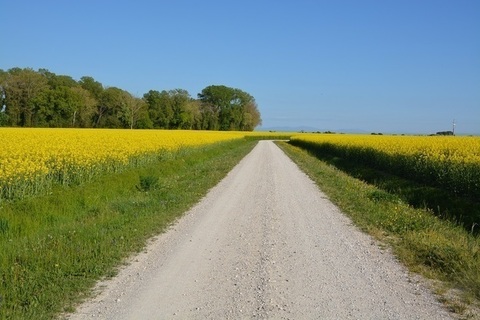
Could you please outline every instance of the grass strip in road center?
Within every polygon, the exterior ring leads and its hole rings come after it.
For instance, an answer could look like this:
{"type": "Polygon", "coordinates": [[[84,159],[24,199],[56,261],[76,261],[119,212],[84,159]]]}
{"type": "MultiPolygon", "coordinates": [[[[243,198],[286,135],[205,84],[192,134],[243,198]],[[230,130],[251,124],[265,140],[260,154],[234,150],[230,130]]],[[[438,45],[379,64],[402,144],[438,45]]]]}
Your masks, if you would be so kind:
{"type": "Polygon", "coordinates": [[[129,255],[142,249],[149,237],[159,233],[196,203],[232,169],[254,146],[256,142],[239,139],[201,147],[186,149],[169,158],[137,168],[132,168],[117,174],[107,174],[92,182],[77,186],[54,188],[49,195],[37,196],[0,204],[0,319],[50,319],[59,313],[72,311],[76,302],[88,296],[90,288],[102,277],[114,275],[117,266],[129,255]]]}
{"type": "Polygon", "coordinates": [[[446,304],[456,312],[467,317],[473,313],[478,312],[480,296],[480,239],[454,223],[440,219],[428,210],[416,209],[407,204],[396,196],[357,179],[349,175],[332,165],[320,160],[302,148],[296,147],[286,142],[276,142],[282,149],[319,187],[342,211],[350,217],[357,226],[381,241],[390,245],[399,259],[411,270],[432,279],[438,280],[436,290],[446,304]]]}

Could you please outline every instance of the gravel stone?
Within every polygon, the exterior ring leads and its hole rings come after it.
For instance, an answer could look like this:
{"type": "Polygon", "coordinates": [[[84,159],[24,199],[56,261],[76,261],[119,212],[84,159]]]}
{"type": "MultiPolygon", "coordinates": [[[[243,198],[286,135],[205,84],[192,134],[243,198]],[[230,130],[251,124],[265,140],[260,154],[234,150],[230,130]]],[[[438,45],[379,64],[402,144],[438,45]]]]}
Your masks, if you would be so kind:
{"type": "Polygon", "coordinates": [[[130,260],[130,264],[122,269],[117,277],[98,284],[97,296],[79,307],[76,313],[67,317],[71,319],[86,319],[94,316],[103,319],[232,319],[451,319],[455,316],[448,312],[427,289],[422,280],[408,272],[388,251],[379,247],[374,240],[354,227],[349,219],[339,211],[306,175],[271,141],[261,141],[207,196],[165,233],[152,240],[145,251],[130,260]]]}

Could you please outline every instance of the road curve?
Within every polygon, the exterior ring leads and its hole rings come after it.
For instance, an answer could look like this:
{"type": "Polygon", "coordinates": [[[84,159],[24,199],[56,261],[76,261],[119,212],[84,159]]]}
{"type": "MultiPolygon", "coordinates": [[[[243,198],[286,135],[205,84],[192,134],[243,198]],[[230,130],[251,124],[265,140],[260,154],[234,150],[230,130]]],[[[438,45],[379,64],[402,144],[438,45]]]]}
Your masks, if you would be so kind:
{"type": "Polygon", "coordinates": [[[119,276],[98,285],[99,294],[92,300],[81,305],[69,319],[325,319],[451,319],[452,315],[442,308],[428,290],[402,267],[388,251],[383,250],[368,236],[360,232],[327,198],[305,174],[271,141],[261,141],[206,197],[165,233],[152,240],[145,251],[132,259],[130,264],[119,272],[119,276]]]}

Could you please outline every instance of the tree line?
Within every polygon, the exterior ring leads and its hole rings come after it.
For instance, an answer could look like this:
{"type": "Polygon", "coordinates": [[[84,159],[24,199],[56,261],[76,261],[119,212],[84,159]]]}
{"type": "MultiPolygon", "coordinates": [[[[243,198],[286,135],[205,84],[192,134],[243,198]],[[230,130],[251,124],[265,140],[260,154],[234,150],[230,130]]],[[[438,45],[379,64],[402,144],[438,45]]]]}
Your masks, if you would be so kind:
{"type": "Polygon", "coordinates": [[[191,97],[187,90],[179,89],[158,91],[150,90],[141,97],[136,97],[124,90],[116,87],[106,87],[90,76],[84,76],[78,82],[68,75],[58,75],[45,69],[34,70],[30,68],[13,68],[6,71],[0,69],[0,126],[23,127],[65,127],[88,128],[173,129],[208,130],[226,130],[251,131],[261,123],[261,116],[253,96],[242,90],[221,85],[212,85],[205,88],[197,95],[197,99],[191,97]]]}

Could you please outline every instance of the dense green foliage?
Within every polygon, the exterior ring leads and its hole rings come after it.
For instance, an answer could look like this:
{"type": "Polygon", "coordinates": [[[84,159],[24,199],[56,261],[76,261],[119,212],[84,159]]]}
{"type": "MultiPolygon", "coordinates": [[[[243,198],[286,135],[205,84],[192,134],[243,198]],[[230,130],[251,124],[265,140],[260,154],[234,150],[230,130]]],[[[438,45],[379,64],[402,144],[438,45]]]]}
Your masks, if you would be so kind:
{"type": "Polygon", "coordinates": [[[35,70],[27,68],[13,68],[6,71],[0,70],[0,126],[25,127],[61,127],[98,128],[117,128],[223,130],[251,131],[262,122],[254,97],[242,90],[223,86],[208,86],[198,95],[198,99],[193,99],[186,90],[180,89],[165,91],[150,90],[141,97],[135,97],[125,90],[115,87],[106,87],[91,77],[85,76],[78,81],[69,76],[56,74],[44,69],[35,70]]]}
{"type": "Polygon", "coordinates": [[[185,149],[168,156],[164,156],[156,162],[114,174],[106,174],[89,183],[70,187],[58,186],[49,194],[1,203],[0,231],[0,319],[51,319],[60,312],[73,310],[72,306],[82,297],[88,296],[89,290],[99,278],[114,275],[116,267],[130,254],[141,250],[148,238],[160,232],[198,201],[252,149],[255,143],[241,139],[202,147],[185,149]]]}
{"type": "Polygon", "coordinates": [[[233,130],[252,131],[256,125],[260,123],[260,115],[257,109],[255,101],[253,97],[247,93],[240,90],[231,88],[224,86],[208,86],[197,96],[205,107],[204,112],[207,112],[210,116],[205,118],[212,120],[204,124],[208,129],[215,130],[233,130]]]}
{"type": "Polygon", "coordinates": [[[452,219],[464,225],[467,229],[476,228],[480,220],[479,200],[480,196],[480,173],[478,163],[465,161],[461,162],[435,161],[427,159],[422,153],[402,154],[389,154],[380,149],[354,145],[345,145],[328,142],[315,142],[298,139],[291,139],[291,144],[304,149],[323,159],[335,159],[336,164],[341,165],[345,170],[354,171],[356,176],[366,181],[378,183],[382,182],[391,191],[402,193],[404,199],[416,207],[427,207],[438,215],[452,219]]]}

